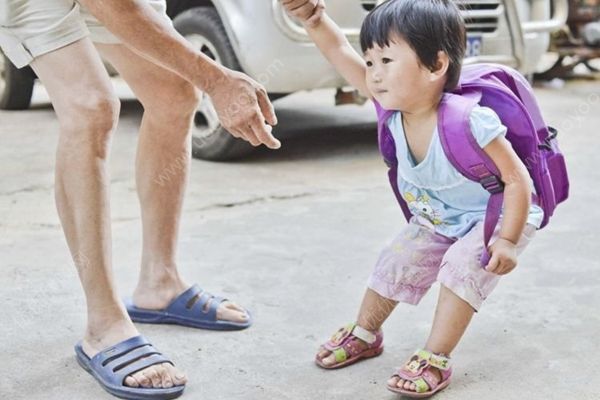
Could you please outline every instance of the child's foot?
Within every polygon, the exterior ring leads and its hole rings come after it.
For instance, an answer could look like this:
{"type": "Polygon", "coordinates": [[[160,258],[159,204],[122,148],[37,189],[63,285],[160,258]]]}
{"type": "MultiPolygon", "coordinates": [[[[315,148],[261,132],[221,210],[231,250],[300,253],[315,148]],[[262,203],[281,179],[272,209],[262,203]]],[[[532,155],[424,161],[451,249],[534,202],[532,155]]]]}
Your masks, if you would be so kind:
{"type": "MultiPolygon", "coordinates": [[[[415,383],[409,380],[405,380],[396,375],[394,375],[388,380],[387,384],[391,387],[395,387],[409,391],[416,392],[417,387],[415,383]]],[[[437,386],[442,379],[441,373],[439,369],[432,367],[431,366],[430,370],[436,380],[434,386],[437,386]]]]}
{"type": "Polygon", "coordinates": [[[417,350],[410,360],[393,375],[387,382],[388,389],[409,397],[428,397],[440,391],[449,385],[452,372],[450,365],[450,359],[440,354],[435,354],[425,350],[417,350]]]}
{"type": "Polygon", "coordinates": [[[326,369],[331,369],[344,367],[364,359],[377,356],[383,351],[383,335],[381,331],[374,333],[366,330],[355,324],[350,324],[336,332],[331,339],[320,348],[315,360],[318,365],[326,369]]]}

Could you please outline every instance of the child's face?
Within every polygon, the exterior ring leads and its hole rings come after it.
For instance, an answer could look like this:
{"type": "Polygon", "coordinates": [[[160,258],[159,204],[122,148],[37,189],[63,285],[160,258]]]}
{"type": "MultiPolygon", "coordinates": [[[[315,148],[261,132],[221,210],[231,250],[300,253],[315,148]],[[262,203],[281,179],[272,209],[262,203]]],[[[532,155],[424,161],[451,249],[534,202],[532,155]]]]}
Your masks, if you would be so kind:
{"type": "Polygon", "coordinates": [[[428,98],[432,91],[438,89],[431,80],[431,71],[421,65],[417,55],[405,40],[395,36],[390,42],[390,46],[380,47],[376,44],[363,55],[367,65],[367,85],[372,95],[385,109],[398,110],[409,112],[420,106],[424,99],[428,98]]]}

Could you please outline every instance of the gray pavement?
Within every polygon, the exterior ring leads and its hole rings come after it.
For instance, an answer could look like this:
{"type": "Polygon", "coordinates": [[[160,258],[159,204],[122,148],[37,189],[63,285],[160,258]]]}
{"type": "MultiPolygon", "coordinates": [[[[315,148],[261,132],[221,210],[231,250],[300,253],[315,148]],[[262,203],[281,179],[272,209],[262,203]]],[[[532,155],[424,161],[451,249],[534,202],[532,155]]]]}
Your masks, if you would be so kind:
{"type": "MultiPolygon", "coordinates": [[[[333,108],[331,91],[295,95],[277,103],[284,147],[278,152],[262,150],[243,161],[225,164],[193,161],[180,242],[180,267],[187,279],[235,300],[252,310],[257,322],[246,332],[220,333],[163,326],[139,325],[140,330],[189,373],[190,382],[184,399],[396,399],[383,386],[393,368],[426,340],[438,289],[435,285],[419,307],[400,306],[385,325],[386,350],[381,357],[338,371],[321,371],[312,362],[317,346],[339,326],[354,319],[370,271],[380,249],[405,223],[386,181],[386,168],[377,153],[373,111],[369,105],[333,108]]],[[[565,399],[600,400],[600,380],[597,373],[600,357],[600,263],[597,258],[600,193],[600,82],[572,81],[563,89],[536,89],[549,123],[560,129],[560,144],[567,157],[572,181],[571,199],[559,208],[549,227],[540,233],[522,257],[518,269],[505,278],[478,314],[454,355],[455,369],[454,382],[438,399],[459,400],[565,399]]],[[[53,161],[58,125],[41,91],[33,108],[25,112],[0,112],[0,361],[0,399],[111,399],[74,361],[72,346],[81,337],[85,321],[85,307],[81,289],[53,205],[53,161]]],[[[129,294],[135,285],[141,248],[140,216],[134,186],[133,160],[141,109],[135,102],[126,102],[111,156],[114,263],[120,294],[129,294]]]]}

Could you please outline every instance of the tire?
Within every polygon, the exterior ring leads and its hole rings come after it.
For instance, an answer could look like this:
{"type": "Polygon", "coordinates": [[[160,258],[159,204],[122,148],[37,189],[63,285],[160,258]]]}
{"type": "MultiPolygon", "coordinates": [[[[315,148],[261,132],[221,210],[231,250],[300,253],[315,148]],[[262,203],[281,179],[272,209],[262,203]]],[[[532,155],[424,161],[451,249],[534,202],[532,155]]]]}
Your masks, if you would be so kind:
{"type": "MultiPolygon", "coordinates": [[[[196,7],[188,10],[178,15],[173,21],[175,29],[199,50],[219,63],[233,70],[242,71],[241,67],[229,40],[224,26],[216,10],[211,7],[196,7]]],[[[192,136],[192,154],[196,158],[214,161],[225,161],[240,158],[252,152],[255,148],[243,140],[234,137],[220,125],[215,110],[209,97],[203,94],[201,102],[195,115],[192,136]]]]}
{"type": "Polygon", "coordinates": [[[29,108],[31,101],[35,77],[30,68],[17,69],[4,54],[0,50],[0,109],[5,110],[23,110],[29,108]]]}

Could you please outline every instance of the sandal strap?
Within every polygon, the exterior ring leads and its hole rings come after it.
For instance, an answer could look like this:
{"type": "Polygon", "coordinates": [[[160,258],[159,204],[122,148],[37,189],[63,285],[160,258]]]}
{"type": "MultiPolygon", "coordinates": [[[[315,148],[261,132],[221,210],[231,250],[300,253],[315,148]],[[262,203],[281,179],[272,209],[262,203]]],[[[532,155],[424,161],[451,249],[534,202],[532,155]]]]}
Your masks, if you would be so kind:
{"type": "Polygon", "coordinates": [[[333,335],[329,341],[322,346],[323,349],[331,351],[334,355],[337,363],[345,361],[356,356],[366,350],[358,341],[364,341],[367,345],[367,349],[377,345],[377,343],[382,341],[382,336],[381,332],[373,333],[353,323],[341,328],[333,335]]]}
{"type": "Polygon", "coordinates": [[[353,329],[351,333],[356,337],[369,344],[373,344],[377,339],[377,338],[376,334],[372,333],[373,332],[367,330],[356,324],[353,329]]]}
{"type": "Polygon", "coordinates": [[[348,352],[342,347],[341,347],[333,350],[332,353],[334,354],[336,363],[340,363],[346,361],[348,357],[348,352]]]}
{"type": "Polygon", "coordinates": [[[418,349],[413,355],[411,361],[415,360],[419,363],[426,362],[426,365],[423,365],[422,369],[429,365],[441,370],[446,370],[450,369],[451,359],[441,354],[436,354],[427,350],[423,349],[418,349]]]}
{"type": "Polygon", "coordinates": [[[413,381],[422,377],[424,371],[425,371],[432,367],[439,369],[443,377],[450,374],[451,369],[450,362],[450,358],[444,356],[440,354],[435,354],[423,349],[418,349],[413,355],[405,364],[404,366],[399,368],[394,376],[398,376],[403,379],[413,381]]]}
{"type": "Polygon", "coordinates": [[[436,354],[423,349],[418,349],[404,366],[399,368],[393,375],[415,384],[417,393],[423,393],[438,387],[440,383],[448,379],[451,374],[450,358],[440,354],[436,354]],[[431,367],[440,370],[441,380],[431,371],[431,367]]]}
{"type": "Polygon", "coordinates": [[[328,350],[332,351],[338,348],[341,348],[347,339],[351,334],[354,328],[355,324],[349,324],[339,329],[339,330],[334,333],[330,339],[322,346],[328,350]]]}
{"type": "Polygon", "coordinates": [[[345,344],[354,337],[359,339],[372,346],[380,337],[381,333],[374,333],[365,329],[354,323],[350,323],[337,331],[323,347],[331,351],[338,348],[344,347],[345,344]]]}
{"type": "Polygon", "coordinates": [[[436,386],[435,385],[431,386],[429,386],[428,382],[422,377],[419,378],[411,381],[411,382],[415,384],[415,392],[418,393],[422,393],[426,392],[432,388],[436,386]]]}
{"type": "Polygon", "coordinates": [[[425,381],[427,385],[427,390],[432,389],[436,387],[443,381],[443,377],[439,379],[437,377],[431,370],[429,367],[422,372],[421,379],[425,381]]]}

